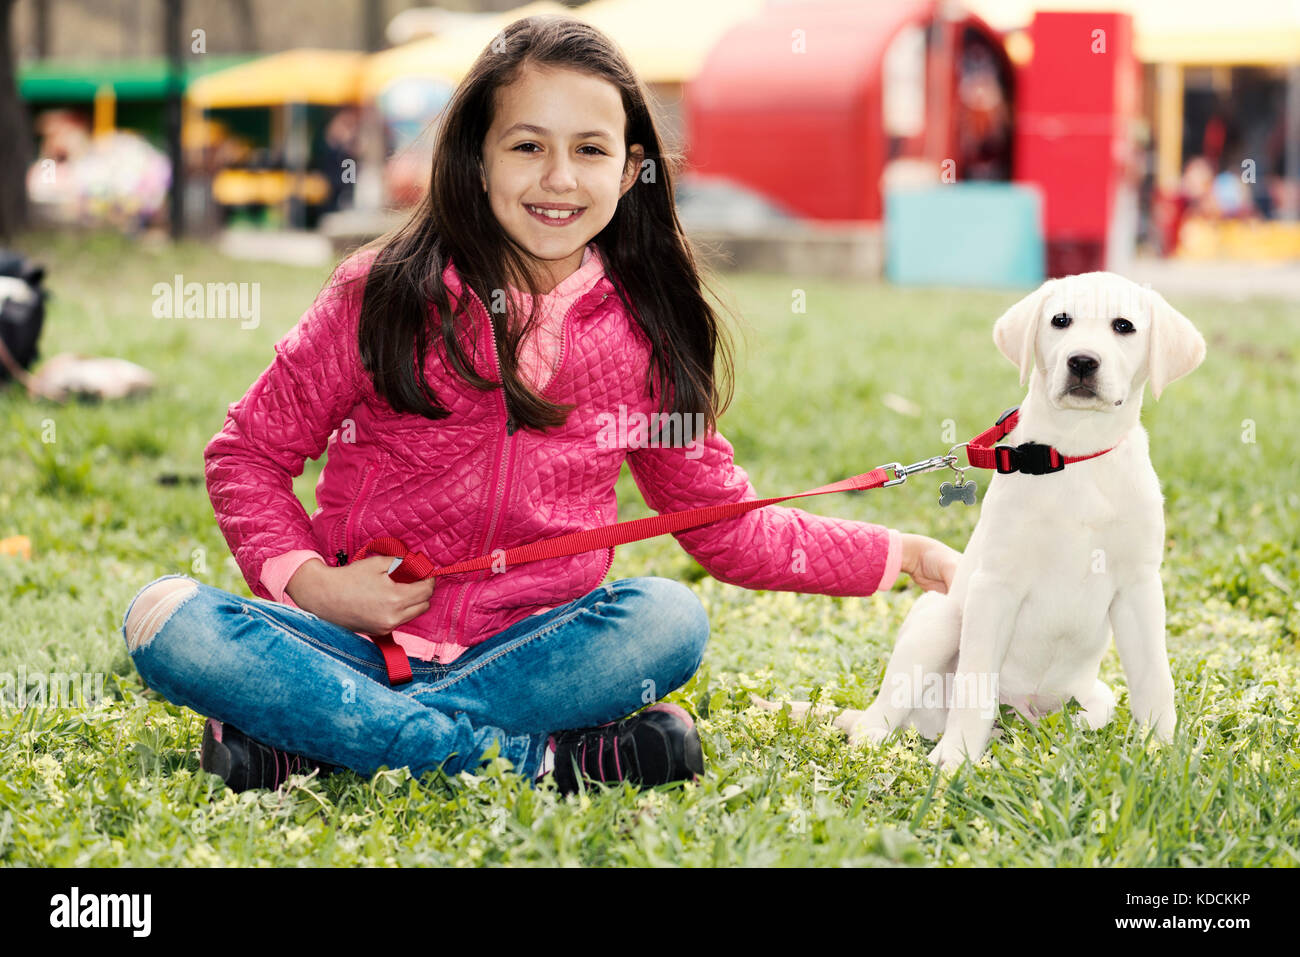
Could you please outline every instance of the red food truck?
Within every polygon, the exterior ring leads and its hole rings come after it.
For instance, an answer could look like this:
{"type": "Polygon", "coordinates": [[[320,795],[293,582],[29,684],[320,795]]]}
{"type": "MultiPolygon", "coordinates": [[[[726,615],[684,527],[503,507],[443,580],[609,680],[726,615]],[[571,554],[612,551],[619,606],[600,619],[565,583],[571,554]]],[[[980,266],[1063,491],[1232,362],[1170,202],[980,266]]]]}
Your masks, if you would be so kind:
{"type": "Polygon", "coordinates": [[[998,34],[974,16],[947,5],[948,18],[935,0],[882,0],[870,2],[827,1],[773,6],[728,32],[710,54],[700,74],[688,86],[686,109],[690,166],[701,174],[725,176],[760,192],[802,216],[822,220],[879,220],[882,214],[881,181],[887,166],[895,161],[926,160],[938,165],[950,159],[956,178],[1009,179],[1011,134],[1009,107],[1013,93],[1013,69],[998,34]]]}
{"type": "MultiPolygon", "coordinates": [[[[976,183],[1020,183],[1033,193],[1040,251],[1049,275],[1102,268],[1113,249],[1117,224],[1125,222],[1132,194],[1131,124],[1137,114],[1139,67],[1134,55],[1130,17],[1111,13],[1038,13],[1028,31],[1015,36],[1016,62],[1009,56],[1006,38],[959,4],[940,0],[825,1],[771,6],[725,34],[687,90],[685,111],[690,168],[699,177],[719,177],[756,191],[798,216],[813,221],[880,222],[887,217],[886,195],[893,189],[976,183]]],[[[1015,205],[1016,191],[1006,190],[1008,208],[1015,205]]],[[[978,217],[1000,207],[980,204],[978,217]]],[[[932,205],[930,214],[943,218],[942,205],[932,205]]]]}

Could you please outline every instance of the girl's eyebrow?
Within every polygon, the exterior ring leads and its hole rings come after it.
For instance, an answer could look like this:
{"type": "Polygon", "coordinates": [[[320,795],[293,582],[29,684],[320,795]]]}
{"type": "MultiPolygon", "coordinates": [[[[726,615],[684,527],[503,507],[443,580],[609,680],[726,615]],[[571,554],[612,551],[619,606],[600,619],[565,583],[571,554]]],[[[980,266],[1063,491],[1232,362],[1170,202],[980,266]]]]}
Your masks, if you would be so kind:
{"type": "MultiPolygon", "coordinates": [[[[516,131],[527,131],[543,136],[550,136],[552,132],[545,128],[525,123],[517,123],[502,133],[500,139],[504,139],[516,131]]],[[[611,139],[610,134],[603,130],[591,130],[573,134],[573,138],[600,138],[611,139]]]]}

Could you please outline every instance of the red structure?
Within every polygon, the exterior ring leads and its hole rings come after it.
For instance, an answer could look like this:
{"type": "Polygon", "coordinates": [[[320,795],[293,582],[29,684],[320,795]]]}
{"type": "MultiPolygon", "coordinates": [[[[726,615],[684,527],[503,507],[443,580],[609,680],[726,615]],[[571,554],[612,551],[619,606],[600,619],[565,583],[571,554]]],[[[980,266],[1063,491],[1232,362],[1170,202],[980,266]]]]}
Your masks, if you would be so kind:
{"type": "Polygon", "coordinates": [[[1015,147],[1015,180],[1038,184],[1045,199],[1045,230],[1049,276],[1104,269],[1113,251],[1107,240],[1133,169],[1131,126],[1139,111],[1140,66],[1134,54],[1131,17],[1117,13],[1037,13],[1030,29],[1034,54],[1019,75],[1015,147]]]}
{"type": "Polygon", "coordinates": [[[687,88],[685,117],[691,169],[702,176],[723,176],[775,200],[797,214],[816,220],[881,220],[882,214],[881,176],[890,160],[920,159],[958,180],[1011,178],[1010,106],[1014,73],[997,32],[953,4],[924,0],[824,0],[773,6],[730,31],[712,51],[700,74],[687,88]],[[890,56],[891,44],[910,27],[916,55],[890,56]],[[906,121],[908,103],[914,101],[914,123],[906,121]],[[885,105],[886,86],[891,86],[892,106],[885,105]],[[896,73],[886,77],[887,61],[896,73]]]}

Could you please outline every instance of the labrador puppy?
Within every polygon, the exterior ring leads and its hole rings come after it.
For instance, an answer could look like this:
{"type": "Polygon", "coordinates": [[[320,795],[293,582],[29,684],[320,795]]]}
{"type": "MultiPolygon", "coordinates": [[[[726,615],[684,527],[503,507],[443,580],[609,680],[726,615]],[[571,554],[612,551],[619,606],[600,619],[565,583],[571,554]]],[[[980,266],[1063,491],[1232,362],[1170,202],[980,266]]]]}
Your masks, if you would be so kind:
{"type": "MultiPolygon", "coordinates": [[[[1148,454],[1148,436],[1138,420],[1146,383],[1157,400],[1168,384],[1194,370],[1205,357],[1205,341],[1192,323],[1156,293],[1113,273],[1095,272],[1049,281],[998,318],[992,335],[997,346],[1030,383],[1015,428],[1002,439],[1004,444],[1039,443],[1070,457],[1104,453],[1044,474],[993,473],[977,524],[947,594],[928,592],[918,599],[903,624],[876,700],[866,711],[844,710],[834,720],[854,744],[879,743],[897,729],[913,726],[926,738],[941,736],[929,759],[946,771],[980,756],[988,745],[1000,701],[1033,721],[1076,699],[1084,726],[1098,730],[1111,720],[1117,699],[1097,674],[1112,631],[1128,684],[1132,714],[1162,740],[1170,741],[1176,722],[1174,686],[1166,651],[1165,610],[1160,572],[1165,540],[1162,493],[1148,454]]],[[[795,714],[806,713],[808,703],[795,703],[795,714]]]]}

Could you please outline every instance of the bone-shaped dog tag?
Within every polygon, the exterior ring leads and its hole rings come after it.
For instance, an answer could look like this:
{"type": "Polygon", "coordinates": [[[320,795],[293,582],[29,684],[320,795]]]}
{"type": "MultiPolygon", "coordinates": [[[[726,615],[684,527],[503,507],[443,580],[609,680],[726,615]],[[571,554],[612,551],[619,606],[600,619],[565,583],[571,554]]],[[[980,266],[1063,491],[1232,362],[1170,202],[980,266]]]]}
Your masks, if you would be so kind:
{"type": "Polygon", "coordinates": [[[941,483],[939,503],[942,507],[947,507],[955,501],[960,501],[965,505],[970,506],[976,504],[977,484],[973,479],[957,485],[947,482],[941,483]]]}

